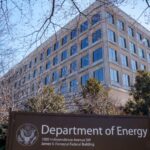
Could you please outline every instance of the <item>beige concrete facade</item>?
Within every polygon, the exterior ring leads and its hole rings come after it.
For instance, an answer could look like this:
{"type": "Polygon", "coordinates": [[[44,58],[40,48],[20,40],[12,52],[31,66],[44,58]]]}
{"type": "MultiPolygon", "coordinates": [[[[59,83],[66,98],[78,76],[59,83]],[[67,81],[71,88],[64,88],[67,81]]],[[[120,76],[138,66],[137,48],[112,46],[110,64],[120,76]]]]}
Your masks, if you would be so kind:
{"type": "MultiPolygon", "coordinates": [[[[72,93],[80,91],[82,77],[87,74],[89,78],[93,78],[95,71],[100,70],[100,74],[97,75],[101,81],[106,87],[110,89],[110,95],[114,100],[118,101],[117,104],[124,105],[128,98],[129,97],[128,92],[135,79],[136,71],[139,70],[145,69],[146,71],[150,71],[150,32],[115,6],[101,6],[100,2],[96,2],[84,11],[87,16],[88,17],[78,16],[67,24],[64,28],[57,32],[57,36],[54,35],[51,37],[17,65],[12,70],[13,73],[7,73],[10,77],[10,84],[12,87],[14,97],[14,101],[18,101],[25,100],[30,97],[36,94],[38,89],[46,84],[52,85],[57,92],[61,92],[64,87],[65,93],[72,93]],[[87,55],[89,56],[88,65],[85,65],[85,67],[81,67],[81,58],[87,55]],[[98,57],[95,62],[94,54],[95,50],[102,48],[102,58],[98,57]],[[80,33],[81,24],[86,21],[88,22],[88,28],[84,32],[80,33]],[[91,23],[92,17],[97,14],[101,15],[100,16],[100,20],[93,24],[91,23]],[[84,38],[88,38],[88,46],[82,49],[81,47],[81,43],[84,38]],[[74,61],[78,62],[77,63],[77,68],[75,71],[71,72],[70,64],[74,61]],[[93,34],[100,29],[101,36],[97,35],[98,40],[93,43],[93,34]],[[70,49],[75,43],[77,46],[77,51],[75,54],[71,55],[70,49]],[[67,69],[67,73],[61,78],[61,70],[65,65],[67,69]],[[77,85],[75,89],[71,90],[71,81],[75,79],[77,85]],[[77,30],[77,35],[71,40],[71,32],[76,28],[77,30]],[[67,58],[61,61],[62,53],[65,49],[67,52],[67,58]],[[110,40],[110,32],[108,31],[113,31],[115,34],[115,41],[110,40]],[[57,72],[58,76],[57,82],[53,80],[53,72],[57,72]],[[58,65],[53,65],[54,57],[58,56],[58,65]],[[67,35],[67,40],[66,44],[62,45],[62,38],[67,35]],[[57,40],[59,43],[59,48],[56,50],[54,50],[54,45],[57,40]],[[123,22],[123,29],[119,29],[119,25],[118,20],[123,22]],[[134,35],[132,37],[129,33],[129,28],[130,26],[133,30],[134,35]],[[119,40],[122,36],[125,40],[125,47],[121,46],[123,40],[119,40]],[[51,50],[50,56],[47,56],[47,51],[49,47],[51,50]],[[46,69],[46,64],[49,60],[50,64],[50,68],[46,69]],[[48,75],[50,79],[47,84],[45,81],[48,75]],[[135,54],[130,47],[134,48],[133,43],[135,46],[135,54]],[[141,39],[138,39],[138,33],[142,34],[141,35],[141,39]],[[113,18],[113,23],[109,22],[113,18]],[[32,62],[32,67],[30,67],[30,62],[32,62]],[[43,71],[40,71],[40,67],[42,67],[43,71]],[[111,53],[109,49],[113,49],[111,53]],[[34,72],[37,74],[34,76],[34,72]]],[[[101,52],[97,54],[100,55],[101,52]]]]}

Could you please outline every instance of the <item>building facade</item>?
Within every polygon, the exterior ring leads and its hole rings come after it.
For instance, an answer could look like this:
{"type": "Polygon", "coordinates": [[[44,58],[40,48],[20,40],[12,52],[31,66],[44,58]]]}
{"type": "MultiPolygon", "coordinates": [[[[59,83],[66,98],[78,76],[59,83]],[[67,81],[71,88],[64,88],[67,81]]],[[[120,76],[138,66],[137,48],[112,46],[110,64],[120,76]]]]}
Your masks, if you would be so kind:
{"type": "Polygon", "coordinates": [[[12,88],[13,97],[14,101],[22,101],[36,94],[39,88],[45,85],[49,85],[53,86],[56,92],[61,92],[62,94],[79,92],[82,86],[84,86],[89,78],[94,78],[103,84],[109,91],[110,96],[121,104],[125,104],[128,99],[130,86],[134,83],[135,77],[137,70],[143,70],[150,71],[150,32],[121,10],[115,6],[102,5],[100,2],[95,2],[83,12],[86,15],[79,15],[71,21],[63,28],[50,38],[24,59],[9,72],[6,74],[9,75],[9,83],[12,88]]]}

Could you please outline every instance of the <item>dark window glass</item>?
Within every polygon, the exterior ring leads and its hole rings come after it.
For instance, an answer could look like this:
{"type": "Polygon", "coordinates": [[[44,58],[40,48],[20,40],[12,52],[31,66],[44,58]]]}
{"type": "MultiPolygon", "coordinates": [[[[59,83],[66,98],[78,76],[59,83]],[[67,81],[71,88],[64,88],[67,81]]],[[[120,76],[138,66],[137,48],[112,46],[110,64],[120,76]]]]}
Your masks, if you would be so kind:
{"type": "Polygon", "coordinates": [[[94,78],[98,81],[100,82],[104,80],[103,68],[101,68],[93,72],[94,78]]]}
{"type": "Polygon", "coordinates": [[[43,67],[41,65],[40,68],[39,74],[42,74],[43,72],[43,67]]]}
{"type": "Polygon", "coordinates": [[[58,63],[58,56],[55,56],[53,59],[53,65],[57,65],[58,63]]]}
{"type": "Polygon", "coordinates": [[[102,34],[100,29],[96,31],[92,34],[92,41],[93,43],[97,41],[102,38],[102,34]]]}
{"type": "Polygon", "coordinates": [[[33,73],[33,77],[34,79],[37,75],[37,70],[34,70],[33,73]]]}
{"type": "Polygon", "coordinates": [[[70,91],[72,92],[76,92],[78,89],[78,83],[76,79],[72,80],[70,82],[70,91]]]}
{"type": "Polygon", "coordinates": [[[46,85],[48,85],[50,82],[50,76],[48,74],[45,78],[44,83],[46,85]]]}
{"type": "Polygon", "coordinates": [[[51,48],[48,48],[47,51],[47,56],[50,56],[51,52],[51,48]]]}
{"type": "Polygon", "coordinates": [[[61,55],[61,61],[62,61],[66,59],[67,59],[68,55],[67,50],[66,50],[62,52],[61,55]]]}
{"type": "Polygon", "coordinates": [[[87,47],[88,47],[88,37],[87,37],[82,40],[81,41],[81,49],[83,49],[87,47]]]}
{"type": "Polygon", "coordinates": [[[82,76],[81,79],[81,85],[84,86],[86,85],[88,80],[89,80],[89,74],[86,74],[82,76]]]}
{"type": "Polygon", "coordinates": [[[50,68],[50,62],[49,60],[46,64],[46,70],[50,68]]]}
{"type": "Polygon", "coordinates": [[[110,13],[107,12],[107,22],[111,24],[114,24],[114,16],[110,13]]]}
{"type": "Polygon", "coordinates": [[[81,68],[83,68],[89,65],[89,55],[88,54],[84,56],[81,58],[81,68]]]}
{"type": "Polygon", "coordinates": [[[128,67],[128,57],[124,55],[121,55],[121,61],[123,66],[128,67]]]}
{"type": "Polygon", "coordinates": [[[136,54],[136,47],[134,43],[130,42],[129,43],[129,48],[132,54],[136,54]]]}
{"type": "Polygon", "coordinates": [[[62,69],[61,67],[61,77],[65,77],[67,74],[67,67],[65,65],[62,69]]]}
{"type": "Polygon", "coordinates": [[[44,53],[41,53],[40,56],[40,57],[41,62],[44,58],[44,53]]]}
{"type": "Polygon", "coordinates": [[[64,94],[68,92],[68,90],[67,83],[65,82],[63,83],[62,84],[60,90],[61,90],[61,94],[64,94]]]}
{"type": "Polygon", "coordinates": [[[67,39],[68,39],[67,35],[63,37],[62,40],[62,45],[66,44],[67,43],[67,39]]]}
{"type": "Polygon", "coordinates": [[[126,74],[123,74],[123,80],[122,78],[123,82],[123,86],[125,87],[129,87],[130,85],[130,76],[126,74]]]}
{"type": "Polygon", "coordinates": [[[128,28],[128,35],[132,37],[134,37],[134,32],[133,28],[129,27],[128,28]]]}
{"type": "Polygon", "coordinates": [[[112,48],[109,48],[109,60],[115,62],[117,62],[117,51],[112,48]]]}
{"type": "Polygon", "coordinates": [[[30,61],[29,66],[29,68],[32,68],[32,61],[30,61]]]}
{"type": "Polygon", "coordinates": [[[122,48],[127,48],[126,41],[126,39],[124,37],[120,36],[119,39],[119,46],[122,48]]]}
{"type": "Polygon", "coordinates": [[[37,58],[35,57],[34,62],[36,65],[37,61],[37,58]]]}
{"type": "Polygon", "coordinates": [[[103,49],[101,48],[96,49],[93,53],[93,62],[95,62],[102,59],[103,57],[103,49]]]}
{"type": "Polygon", "coordinates": [[[58,72],[56,71],[54,71],[52,75],[52,79],[53,81],[57,81],[59,78],[58,72]]]}
{"type": "Polygon", "coordinates": [[[114,69],[110,69],[111,82],[112,81],[114,83],[119,83],[119,72],[118,71],[114,69]]]}
{"type": "Polygon", "coordinates": [[[125,26],[123,21],[119,20],[118,20],[117,24],[118,22],[117,26],[118,24],[118,29],[124,31],[125,30],[125,26]]]}
{"type": "Polygon", "coordinates": [[[70,50],[70,54],[71,56],[75,54],[76,52],[77,54],[77,44],[75,44],[71,46],[70,50]]]}
{"type": "Polygon", "coordinates": [[[92,16],[92,25],[93,25],[100,21],[100,14],[96,14],[92,16]]]}
{"type": "Polygon", "coordinates": [[[88,21],[86,21],[80,25],[80,31],[81,33],[87,30],[88,28],[88,21]]]}
{"type": "Polygon", "coordinates": [[[108,32],[108,40],[114,42],[116,42],[116,36],[115,32],[109,29],[108,32]]]}
{"type": "Polygon", "coordinates": [[[70,73],[77,71],[77,61],[76,60],[74,61],[70,64],[70,73]]]}
{"type": "Polygon", "coordinates": [[[57,41],[54,45],[54,51],[56,51],[59,47],[59,42],[57,41]]]}
{"type": "Polygon", "coordinates": [[[76,28],[72,30],[70,34],[70,38],[72,39],[76,37],[77,35],[77,28],[76,28]]]}

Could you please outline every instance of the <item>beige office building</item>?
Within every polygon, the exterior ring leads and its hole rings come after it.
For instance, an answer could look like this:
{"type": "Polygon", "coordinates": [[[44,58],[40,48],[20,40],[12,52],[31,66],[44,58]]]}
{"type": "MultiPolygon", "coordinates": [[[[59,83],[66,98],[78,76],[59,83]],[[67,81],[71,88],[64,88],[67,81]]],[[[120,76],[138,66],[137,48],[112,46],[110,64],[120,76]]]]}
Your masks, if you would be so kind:
{"type": "Polygon", "coordinates": [[[109,93],[113,99],[117,101],[121,104],[124,104],[128,99],[129,95],[128,95],[130,87],[134,82],[137,69],[138,70],[143,70],[150,71],[150,32],[121,10],[114,6],[103,5],[99,2],[95,2],[83,12],[87,16],[78,16],[71,21],[62,29],[57,32],[57,37],[55,34],[51,37],[23,60],[4,76],[9,76],[9,84],[11,85],[14,101],[18,101],[25,100],[29,97],[36,95],[38,89],[45,85],[52,85],[55,89],[55,91],[65,94],[79,92],[82,84],[84,86],[89,78],[95,78],[103,84],[109,91],[109,93]]]}

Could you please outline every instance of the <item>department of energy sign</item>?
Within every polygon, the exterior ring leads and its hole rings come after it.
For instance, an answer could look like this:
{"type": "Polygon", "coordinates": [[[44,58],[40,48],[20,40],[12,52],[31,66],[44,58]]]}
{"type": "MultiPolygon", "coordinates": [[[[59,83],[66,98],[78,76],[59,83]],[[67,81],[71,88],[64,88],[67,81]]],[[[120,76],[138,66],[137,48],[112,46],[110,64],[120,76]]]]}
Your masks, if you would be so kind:
{"type": "Polygon", "coordinates": [[[10,118],[7,150],[150,150],[150,117],[134,117],[112,116],[81,115],[57,114],[51,114],[31,113],[15,112],[11,112],[10,118]]]}

